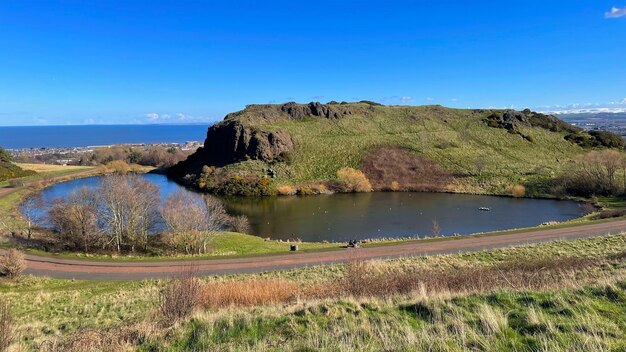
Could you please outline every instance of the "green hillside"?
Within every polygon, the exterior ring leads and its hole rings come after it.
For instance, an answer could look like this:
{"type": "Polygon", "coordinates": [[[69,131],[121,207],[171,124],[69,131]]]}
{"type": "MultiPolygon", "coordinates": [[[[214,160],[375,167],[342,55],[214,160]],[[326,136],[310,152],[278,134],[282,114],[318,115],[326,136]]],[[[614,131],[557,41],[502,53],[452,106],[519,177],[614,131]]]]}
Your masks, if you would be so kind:
{"type": "Polygon", "coordinates": [[[22,177],[34,174],[34,172],[25,170],[22,169],[11,162],[11,156],[7,151],[0,147],[0,182],[5,181],[11,179],[22,177]]]}
{"type": "Polygon", "coordinates": [[[252,105],[242,111],[228,115],[224,121],[210,128],[205,146],[189,159],[171,170],[174,175],[200,178],[203,165],[224,167],[218,178],[224,180],[225,174],[242,176],[273,176],[272,185],[299,185],[323,182],[333,185],[339,169],[346,166],[364,170],[376,188],[384,189],[387,182],[398,181],[401,187],[418,179],[442,179],[428,174],[434,172],[449,178],[444,187],[424,187],[448,191],[479,193],[510,194],[511,185],[524,184],[528,193],[538,195],[547,192],[542,185],[560,174],[565,164],[589,148],[605,146],[623,148],[622,138],[609,133],[585,132],[551,116],[526,111],[452,109],[439,106],[384,106],[368,102],[345,104],[318,104],[252,105]],[[400,175],[401,179],[392,180],[393,175],[400,175]]]}

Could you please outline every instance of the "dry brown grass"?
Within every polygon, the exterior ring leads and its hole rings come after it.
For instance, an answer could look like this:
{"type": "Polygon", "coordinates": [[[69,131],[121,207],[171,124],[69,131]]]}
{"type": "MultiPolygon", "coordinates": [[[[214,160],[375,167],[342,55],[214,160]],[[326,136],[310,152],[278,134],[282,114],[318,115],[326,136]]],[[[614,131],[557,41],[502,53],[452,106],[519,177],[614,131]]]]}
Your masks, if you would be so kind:
{"type": "Polygon", "coordinates": [[[300,287],[294,282],[282,279],[252,279],[241,281],[231,281],[207,284],[202,287],[199,300],[202,307],[209,308],[220,308],[232,306],[256,306],[280,303],[292,301],[300,295],[300,287]]]}
{"type": "Polygon", "coordinates": [[[296,194],[297,190],[295,187],[287,185],[281,185],[283,186],[279,186],[276,188],[278,195],[287,196],[296,194]]]}
{"type": "Polygon", "coordinates": [[[15,280],[19,279],[26,267],[25,259],[23,253],[15,249],[9,249],[0,263],[0,271],[10,279],[15,280]]]}
{"type": "Polygon", "coordinates": [[[482,265],[467,267],[458,267],[411,270],[390,269],[376,261],[354,261],[347,265],[341,278],[311,285],[304,285],[284,279],[249,279],[241,281],[229,281],[203,284],[199,294],[199,306],[209,309],[232,307],[257,306],[289,303],[296,300],[333,299],[348,297],[388,298],[417,292],[424,296],[458,295],[462,294],[491,292],[498,289],[525,290],[550,289],[576,282],[575,274],[599,264],[596,260],[572,258],[553,260],[532,260],[521,262],[508,262],[492,265],[482,265]]]}
{"type": "Polygon", "coordinates": [[[370,181],[375,190],[389,190],[396,191],[400,190],[419,191],[441,191],[446,189],[454,180],[451,174],[440,167],[433,161],[418,155],[408,149],[397,147],[384,147],[373,150],[365,156],[362,166],[362,170],[370,181]]]}
{"type": "Polygon", "coordinates": [[[575,279],[574,274],[599,263],[595,260],[574,258],[565,258],[554,260],[532,260],[521,262],[507,262],[494,265],[485,265],[439,269],[435,268],[415,271],[388,270],[384,268],[377,268],[374,262],[353,262],[347,266],[343,279],[333,283],[325,283],[311,291],[317,292],[318,297],[339,297],[348,295],[356,297],[379,297],[384,298],[416,292],[428,295],[480,293],[501,289],[524,290],[532,290],[554,288],[575,279]]]}
{"type": "Polygon", "coordinates": [[[78,171],[86,168],[83,166],[71,166],[65,165],[43,164],[21,163],[16,163],[16,165],[25,170],[34,171],[40,173],[45,172],[49,172],[66,171],[73,170],[78,171]]]}
{"type": "Polygon", "coordinates": [[[106,164],[105,167],[107,172],[119,174],[123,175],[127,174],[132,171],[131,170],[131,166],[125,162],[121,160],[115,160],[106,164]]]}

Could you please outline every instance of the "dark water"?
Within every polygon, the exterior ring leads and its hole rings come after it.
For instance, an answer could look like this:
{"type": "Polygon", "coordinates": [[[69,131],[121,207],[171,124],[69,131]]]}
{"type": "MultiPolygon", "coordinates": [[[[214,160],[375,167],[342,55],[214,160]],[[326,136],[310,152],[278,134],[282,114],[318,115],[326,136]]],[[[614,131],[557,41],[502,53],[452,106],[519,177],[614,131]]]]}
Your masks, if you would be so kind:
{"type": "Polygon", "coordinates": [[[74,126],[36,126],[0,127],[0,146],[9,149],[48,148],[82,147],[132,143],[181,143],[189,141],[203,141],[206,136],[207,125],[96,125],[74,126]]]}
{"type": "MultiPolygon", "coordinates": [[[[277,239],[288,239],[299,238],[305,241],[344,241],[355,239],[390,237],[431,236],[433,219],[440,225],[442,235],[467,234],[532,226],[551,221],[562,221],[582,216],[582,211],[578,203],[569,201],[518,199],[500,197],[431,193],[367,193],[363,194],[339,194],[303,197],[235,198],[223,199],[230,214],[247,214],[255,235],[277,239]],[[488,207],[492,211],[480,211],[479,207],[488,207]]],[[[57,184],[41,192],[43,200],[48,201],[68,195],[74,189],[84,186],[97,186],[99,177],[94,177],[57,184]]],[[[163,198],[182,187],[160,175],[144,175],[148,180],[160,186],[163,198]]]]}

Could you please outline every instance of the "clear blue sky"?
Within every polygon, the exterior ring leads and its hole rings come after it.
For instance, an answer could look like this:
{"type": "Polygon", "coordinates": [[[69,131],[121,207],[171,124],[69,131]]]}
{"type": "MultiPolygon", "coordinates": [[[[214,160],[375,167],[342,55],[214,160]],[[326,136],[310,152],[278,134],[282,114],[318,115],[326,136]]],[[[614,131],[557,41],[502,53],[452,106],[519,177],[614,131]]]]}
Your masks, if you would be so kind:
{"type": "Polygon", "coordinates": [[[18,1],[0,1],[0,125],[185,122],[214,121],[250,103],[328,101],[376,100],[386,104],[438,104],[455,107],[553,107],[557,105],[588,104],[611,107],[626,107],[626,0],[542,1],[505,2],[487,1],[185,1],[18,1]]]}

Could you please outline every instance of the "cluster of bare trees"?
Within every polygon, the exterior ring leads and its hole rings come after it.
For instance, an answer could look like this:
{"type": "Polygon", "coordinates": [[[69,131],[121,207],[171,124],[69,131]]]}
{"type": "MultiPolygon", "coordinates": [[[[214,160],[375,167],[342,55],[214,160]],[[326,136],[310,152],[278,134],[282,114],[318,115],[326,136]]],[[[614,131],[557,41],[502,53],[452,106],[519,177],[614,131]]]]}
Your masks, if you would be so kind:
{"type": "Polygon", "coordinates": [[[61,237],[69,243],[87,252],[95,247],[115,249],[118,253],[124,250],[147,249],[151,232],[159,221],[160,192],[157,186],[136,175],[112,175],[104,178],[98,189],[83,188],[73,192],[67,199],[60,200],[54,204],[49,212],[49,217],[52,224],[61,237]]]}
{"type": "Polygon", "coordinates": [[[90,165],[107,164],[113,161],[123,161],[129,164],[133,164],[146,165],[158,167],[169,167],[187,158],[191,153],[191,151],[186,151],[176,147],[155,145],[147,148],[142,148],[127,146],[117,146],[101,148],[96,149],[93,153],[81,156],[78,163],[82,165],[90,165]]]}
{"type": "Polygon", "coordinates": [[[164,241],[178,249],[183,251],[187,254],[198,253],[206,253],[209,242],[213,237],[214,233],[224,229],[225,225],[229,222],[230,216],[227,214],[219,200],[213,197],[207,196],[201,198],[192,193],[185,191],[179,191],[168,198],[161,211],[162,216],[167,228],[167,232],[164,236],[164,241]]]}
{"type": "Polygon", "coordinates": [[[230,229],[240,231],[245,230],[246,222],[240,218],[229,216],[218,199],[211,197],[204,197],[185,191],[180,191],[170,196],[165,203],[161,204],[160,191],[157,186],[137,175],[112,175],[103,178],[99,188],[83,188],[75,191],[67,198],[56,202],[48,213],[50,221],[55,230],[66,243],[78,249],[88,252],[98,249],[114,250],[118,252],[145,250],[159,237],[153,236],[160,230],[165,243],[176,249],[189,254],[207,252],[209,243],[217,232],[230,229]]]}
{"type": "Polygon", "coordinates": [[[567,192],[571,194],[586,196],[597,195],[622,195],[626,193],[626,153],[608,149],[600,151],[592,151],[585,154],[570,164],[564,174],[562,184],[567,192]]]}

